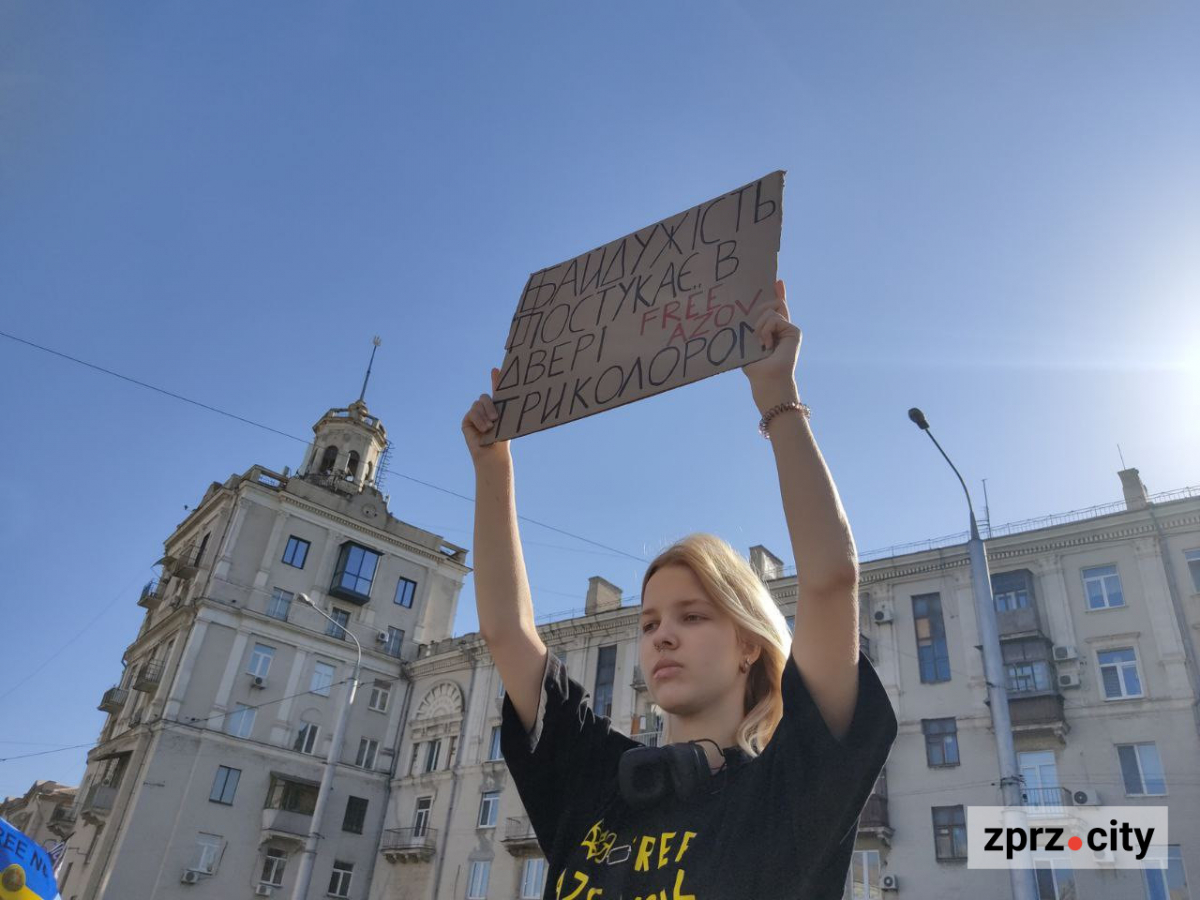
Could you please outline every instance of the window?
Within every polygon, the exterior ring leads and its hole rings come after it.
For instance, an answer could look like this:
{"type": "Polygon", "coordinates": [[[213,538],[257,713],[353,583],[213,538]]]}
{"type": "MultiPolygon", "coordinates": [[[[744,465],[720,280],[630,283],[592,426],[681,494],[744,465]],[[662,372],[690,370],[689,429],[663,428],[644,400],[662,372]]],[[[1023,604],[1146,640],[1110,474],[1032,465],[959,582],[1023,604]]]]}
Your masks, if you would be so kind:
{"type": "Polygon", "coordinates": [[[785,620],[789,629],[789,632],[794,634],[795,615],[789,615],[785,616],[785,620]]]}
{"type": "Polygon", "coordinates": [[[432,797],[427,796],[418,798],[414,815],[413,826],[414,836],[424,836],[428,827],[431,811],[432,797]]]}
{"type": "Polygon", "coordinates": [[[329,884],[328,894],[334,897],[344,898],[349,896],[353,865],[347,862],[335,860],[329,884]]]}
{"type": "Polygon", "coordinates": [[[912,596],[913,613],[920,672],[921,683],[935,683],[949,681],[951,676],[947,643],[940,599],[940,593],[934,593],[912,596]]]}
{"type": "Polygon", "coordinates": [[[406,578],[400,578],[398,581],[394,601],[397,604],[407,608],[412,608],[416,586],[416,582],[406,578]]]}
{"type": "Polygon", "coordinates": [[[316,752],[316,745],[320,730],[319,725],[311,723],[303,723],[300,728],[293,745],[293,749],[310,755],[316,752]]]}
{"type": "Polygon", "coordinates": [[[286,564],[301,569],[304,567],[310,543],[295,536],[290,536],[288,540],[282,560],[286,564]]]}
{"type": "MultiPolygon", "coordinates": [[[[1190,896],[1186,874],[1184,869],[1180,844],[1170,844],[1167,848],[1167,866],[1162,868],[1147,866],[1143,871],[1145,879],[1147,900],[1187,900],[1190,896]]],[[[1155,852],[1154,848],[1150,848],[1149,854],[1155,852]]],[[[1157,859],[1161,860],[1161,849],[1157,859]]]]}
{"type": "Polygon", "coordinates": [[[1200,548],[1185,551],[1185,556],[1193,584],[1193,588],[1195,592],[1200,593],[1200,548]]]}
{"type": "Polygon", "coordinates": [[[272,774],[265,808],[293,812],[303,815],[312,815],[315,807],[319,787],[317,783],[296,780],[276,774],[272,774]]]}
{"type": "Polygon", "coordinates": [[[484,791],[481,797],[480,809],[477,824],[478,828],[492,827],[496,826],[500,791],[484,791]]]}
{"type": "Polygon", "coordinates": [[[210,801],[227,805],[232,805],[240,778],[241,770],[224,766],[218,766],[210,794],[210,801]]]}
{"type": "Polygon", "coordinates": [[[882,896],[880,882],[881,866],[880,853],[877,849],[854,850],[851,860],[843,895],[843,900],[868,900],[868,898],[878,898],[882,896]]]}
{"type": "Polygon", "coordinates": [[[1139,697],[1143,695],[1137,668],[1134,648],[1120,648],[1098,652],[1098,659],[1105,700],[1139,697]]]}
{"type": "Polygon", "coordinates": [[[599,648],[595,689],[595,698],[594,711],[595,715],[600,717],[612,715],[613,686],[615,671],[616,645],[607,645],[599,648]]]}
{"type": "Polygon", "coordinates": [[[274,648],[267,645],[256,643],[251,655],[247,672],[254,676],[266,678],[273,658],[274,648]]]}
{"type": "Polygon", "coordinates": [[[522,866],[519,896],[520,900],[539,900],[543,895],[546,876],[546,861],[543,857],[526,858],[522,866]]]}
{"type": "Polygon", "coordinates": [[[1115,564],[1104,566],[1086,568],[1082,570],[1085,594],[1087,601],[1087,609],[1091,610],[1125,606],[1120,581],[1115,564]]]}
{"type": "Polygon", "coordinates": [[[194,566],[198,567],[202,564],[211,534],[206,532],[196,552],[193,564],[194,566]]]}
{"type": "Polygon", "coordinates": [[[267,611],[267,616],[283,621],[287,621],[294,594],[279,588],[275,588],[268,604],[267,611]]]}
{"type": "Polygon", "coordinates": [[[256,710],[252,707],[240,703],[235,705],[234,712],[226,714],[226,732],[232,736],[243,738],[248,738],[252,733],[256,714],[256,710]]]}
{"type": "Polygon", "coordinates": [[[380,554],[354,543],[347,543],[342,546],[330,592],[357,603],[365,603],[368,599],[380,554]]]}
{"type": "Polygon", "coordinates": [[[501,745],[501,725],[495,725],[492,727],[488,760],[498,760],[502,758],[501,745]]]}
{"type": "Polygon", "coordinates": [[[388,636],[384,648],[385,653],[396,658],[400,658],[401,654],[404,637],[404,630],[388,626],[387,633],[388,636]]]}
{"type": "Polygon", "coordinates": [[[337,461],[338,451],[337,445],[331,445],[325,448],[320,465],[319,473],[324,474],[331,473],[337,461]]]}
{"type": "Polygon", "coordinates": [[[433,772],[437,767],[440,755],[441,744],[441,740],[433,740],[426,744],[427,749],[425,761],[424,772],[433,772]]]}
{"type": "Polygon", "coordinates": [[[370,710],[382,712],[386,712],[390,701],[390,683],[380,682],[378,681],[373,684],[368,705],[370,710]]]}
{"type": "Polygon", "coordinates": [[[482,900],[486,897],[490,866],[490,860],[475,860],[471,862],[467,892],[466,896],[467,900],[482,900]]]}
{"type": "Polygon", "coordinates": [[[1076,891],[1073,870],[1059,861],[1045,860],[1036,860],[1035,867],[1038,900],[1076,900],[1076,891]]]}
{"type": "Polygon", "coordinates": [[[317,662],[314,667],[310,687],[310,692],[329,697],[335,674],[335,666],[326,663],[317,662]]]}
{"type": "Polygon", "coordinates": [[[286,852],[272,848],[267,850],[260,880],[264,884],[276,887],[282,886],[282,880],[287,858],[286,852]]]}
{"type": "Polygon", "coordinates": [[[937,860],[965,859],[967,855],[967,837],[964,810],[963,805],[932,807],[936,855],[937,860]]]}
{"type": "Polygon", "coordinates": [[[956,719],[952,717],[933,719],[922,719],[922,725],[924,733],[928,767],[960,765],[957,737],[956,719]]]}
{"type": "Polygon", "coordinates": [[[368,802],[366,798],[351,796],[348,799],[341,830],[362,835],[364,827],[368,802]]]}
{"type": "Polygon", "coordinates": [[[1038,638],[1025,638],[1001,642],[1002,656],[1005,666],[1008,690],[1015,693],[1030,693],[1050,691],[1054,689],[1053,673],[1049,655],[1049,646],[1045,640],[1038,638]]]}
{"type": "Polygon", "coordinates": [[[1133,744],[1117,745],[1118,756],[1127,795],[1163,795],[1167,793],[1161,760],[1155,742],[1133,744]]]}
{"type": "Polygon", "coordinates": [[[994,605],[996,612],[1002,612],[1030,608],[1032,604],[1031,597],[1032,578],[1029,570],[1017,570],[1017,571],[997,573],[991,576],[994,605]]]}
{"type": "Polygon", "coordinates": [[[220,835],[200,833],[197,840],[197,846],[194,858],[193,864],[190,868],[195,871],[211,875],[216,873],[224,846],[224,840],[220,835]]]}
{"type": "Polygon", "coordinates": [[[455,761],[457,741],[458,741],[458,735],[451,735],[449,738],[448,750],[446,762],[446,768],[452,768],[455,761]]]}
{"type": "Polygon", "coordinates": [[[330,617],[333,621],[329,622],[326,628],[325,634],[341,640],[347,640],[346,626],[349,624],[350,612],[334,607],[330,612],[330,617]]]}
{"type": "Polygon", "coordinates": [[[373,739],[361,738],[356,759],[355,765],[361,768],[368,769],[373,769],[375,766],[378,747],[378,741],[373,739]]]}

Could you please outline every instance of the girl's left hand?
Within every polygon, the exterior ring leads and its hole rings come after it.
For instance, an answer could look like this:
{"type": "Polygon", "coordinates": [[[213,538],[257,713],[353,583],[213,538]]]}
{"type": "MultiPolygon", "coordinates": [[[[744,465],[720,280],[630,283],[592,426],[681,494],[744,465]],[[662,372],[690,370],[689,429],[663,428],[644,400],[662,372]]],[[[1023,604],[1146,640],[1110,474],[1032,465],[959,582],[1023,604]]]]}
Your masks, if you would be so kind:
{"type": "Polygon", "coordinates": [[[755,325],[755,335],[762,345],[773,350],[768,357],[745,365],[741,368],[749,380],[756,403],[763,410],[780,402],[798,399],[795,381],[795,371],[803,331],[790,320],[784,282],[776,280],[774,301],[760,312],[755,325]]]}

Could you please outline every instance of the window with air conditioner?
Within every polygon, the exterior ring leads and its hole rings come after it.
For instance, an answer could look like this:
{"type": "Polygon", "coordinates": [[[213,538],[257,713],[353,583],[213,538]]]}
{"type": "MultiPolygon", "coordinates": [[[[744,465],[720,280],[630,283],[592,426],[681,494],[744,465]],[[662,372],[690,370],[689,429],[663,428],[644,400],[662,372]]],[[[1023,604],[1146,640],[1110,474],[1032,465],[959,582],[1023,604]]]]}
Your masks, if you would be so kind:
{"type": "Polygon", "coordinates": [[[275,650],[272,646],[255,642],[250,658],[247,670],[249,675],[265,679],[269,672],[275,650]]]}
{"type": "Polygon", "coordinates": [[[285,851],[275,848],[268,848],[265,854],[260,879],[260,883],[273,887],[282,887],[283,877],[287,859],[287,855],[285,851]]]}
{"type": "Polygon", "coordinates": [[[217,871],[224,846],[224,839],[220,835],[204,833],[199,834],[193,858],[193,863],[189,868],[193,871],[208,875],[214,875],[217,871]]]}

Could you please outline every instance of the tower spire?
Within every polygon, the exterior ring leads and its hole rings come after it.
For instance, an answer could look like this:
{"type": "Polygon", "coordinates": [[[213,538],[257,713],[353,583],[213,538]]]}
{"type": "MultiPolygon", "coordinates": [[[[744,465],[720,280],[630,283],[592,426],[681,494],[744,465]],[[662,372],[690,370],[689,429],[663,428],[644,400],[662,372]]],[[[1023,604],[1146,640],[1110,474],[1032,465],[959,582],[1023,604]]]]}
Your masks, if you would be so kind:
{"type": "Polygon", "coordinates": [[[373,338],[373,348],[367,371],[364,380],[362,390],[358,399],[360,402],[364,402],[365,394],[371,371],[376,350],[381,344],[381,339],[377,334],[373,338]]]}

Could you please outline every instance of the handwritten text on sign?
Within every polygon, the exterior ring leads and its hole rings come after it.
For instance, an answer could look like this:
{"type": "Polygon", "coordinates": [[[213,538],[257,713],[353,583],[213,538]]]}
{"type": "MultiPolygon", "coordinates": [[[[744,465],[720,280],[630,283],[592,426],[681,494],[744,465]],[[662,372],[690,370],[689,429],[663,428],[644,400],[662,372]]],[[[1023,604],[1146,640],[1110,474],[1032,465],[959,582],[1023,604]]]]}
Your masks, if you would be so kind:
{"type": "Polygon", "coordinates": [[[499,382],[493,400],[500,417],[485,441],[510,439],[631,402],[770,356],[752,332],[759,313],[773,298],[782,219],[783,171],[779,171],[568,261],[531,274],[511,323],[499,382]]]}

